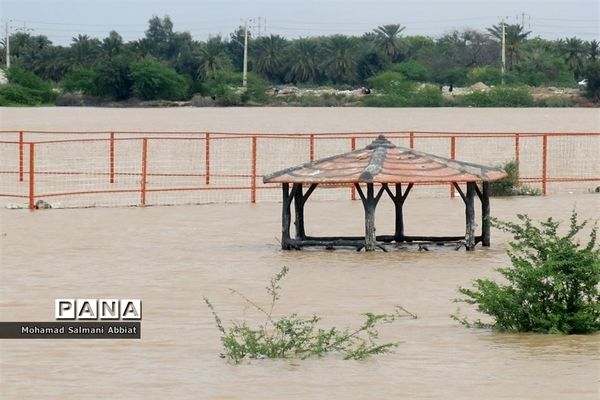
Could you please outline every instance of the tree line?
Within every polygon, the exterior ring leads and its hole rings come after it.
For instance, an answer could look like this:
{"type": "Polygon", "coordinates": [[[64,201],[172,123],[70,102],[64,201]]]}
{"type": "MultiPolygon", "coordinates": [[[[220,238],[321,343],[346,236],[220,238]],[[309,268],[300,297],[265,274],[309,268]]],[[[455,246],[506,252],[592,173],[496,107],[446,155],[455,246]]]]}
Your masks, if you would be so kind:
{"type": "MultiPolygon", "coordinates": [[[[232,95],[231,87],[240,86],[243,61],[244,31],[241,27],[227,37],[215,36],[205,41],[194,40],[189,32],[176,32],[170,17],[154,17],[150,19],[144,38],[126,43],[118,32],[112,31],[103,40],[79,34],[68,46],[55,45],[45,36],[19,32],[10,36],[11,63],[17,68],[34,74],[42,80],[66,92],[76,92],[113,100],[124,100],[130,98],[180,100],[188,99],[195,94],[225,97],[232,95]]],[[[404,27],[398,23],[378,27],[360,36],[336,35],[290,39],[274,34],[249,39],[249,56],[250,86],[256,86],[255,94],[259,96],[266,86],[287,84],[313,86],[329,85],[345,89],[367,84],[380,74],[391,71],[409,81],[461,86],[481,81],[489,85],[499,85],[502,80],[500,69],[500,50],[501,26],[492,26],[484,32],[471,29],[450,32],[436,39],[426,36],[403,36],[404,27]]],[[[576,37],[557,40],[534,38],[519,25],[506,25],[506,83],[516,85],[573,87],[579,80],[598,73],[599,41],[586,42],[576,37]]]]}

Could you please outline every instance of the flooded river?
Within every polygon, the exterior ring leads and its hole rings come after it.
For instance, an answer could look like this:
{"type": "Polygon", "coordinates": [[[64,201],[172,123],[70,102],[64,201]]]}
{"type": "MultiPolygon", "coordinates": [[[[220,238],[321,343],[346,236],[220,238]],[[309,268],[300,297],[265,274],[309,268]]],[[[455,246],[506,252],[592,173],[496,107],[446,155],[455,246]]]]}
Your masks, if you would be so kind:
{"type": "MultiPolygon", "coordinates": [[[[493,230],[492,247],[471,252],[447,250],[358,253],[351,251],[281,251],[276,240],[280,233],[280,205],[276,203],[220,204],[199,206],[38,210],[0,210],[1,254],[0,321],[53,321],[55,298],[140,298],[143,302],[142,340],[5,340],[0,343],[0,398],[5,399],[49,398],[72,399],[151,399],[174,398],[205,399],[485,399],[597,399],[599,394],[600,336],[551,336],[497,333],[460,327],[448,315],[456,311],[457,287],[468,286],[475,277],[496,277],[495,268],[507,265],[506,234],[493,230]],[[381,330],[383,340],[401,342],[395,353],[361,361],[345,361],[334,355],[308,360],[255,360],[235,366],[220,358],[219,334],[201,296],[209,296],[225,322],[245,318],[251,323],[263,322],[227,290],[232,287],[265,304],[267,300],[264,288],[270,277],[286,265],[291,269],[282,284],[282,300],[276,313],[320,314],[324,326],[359,325],[365,312],[390,312],[397,303],[420,316],[415,320],[402,320],[381,330]]],[[[492,215],[511,220],[518,211],[538,218],[553,216],[566,222],[574,206],[582,217],[598,217],[600,195],[578,194],[492,200],[492,215]]],[[[460,199],[439,198],[410,200],[405,204],[406,234],[460,234],[464,232],[464,210],[460,199]]],[[[361,234],[363,217],[360,202],[322,202],[307,203],[307,230],[309,234],[361,234]]],[[[377,214],[378,234],[392,230],[393,209],[385,206],[377,214]]],[[[477,316],[473,309],[462,306],[463,314],[477,316]]]]}

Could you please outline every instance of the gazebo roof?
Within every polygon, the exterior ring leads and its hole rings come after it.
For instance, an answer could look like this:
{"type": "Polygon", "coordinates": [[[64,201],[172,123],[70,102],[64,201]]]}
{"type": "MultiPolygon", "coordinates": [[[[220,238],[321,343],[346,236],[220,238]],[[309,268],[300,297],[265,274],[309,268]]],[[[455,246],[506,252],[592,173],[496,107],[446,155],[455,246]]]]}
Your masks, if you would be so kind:
{"type": "Polygon", "coordinates": [[[364,148],[289,168],[264,176],[264,183],[329,183],[333,184],[346,183],[440,183],[463,182],[489,182],[498,180],[507,176],[506,172],[500,168],[492,167],[466,162],[454,160],[394,145],[382,135],[364,148]]]}

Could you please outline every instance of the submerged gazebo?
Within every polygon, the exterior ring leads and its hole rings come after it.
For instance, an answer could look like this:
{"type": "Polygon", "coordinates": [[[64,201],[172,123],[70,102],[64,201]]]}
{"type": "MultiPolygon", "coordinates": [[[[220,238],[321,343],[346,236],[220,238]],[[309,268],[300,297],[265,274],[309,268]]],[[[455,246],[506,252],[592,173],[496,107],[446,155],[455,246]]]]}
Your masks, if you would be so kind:
{"type": "Polygon", "coordinates": [[[490,246],[490,223],[488,218],[490,214],[489,183],[508,176],[502,169],[449,159],[411,149],[396,146],[382,135],[364,148],[278,171],[264,177],[264,183],[281,183],[283,191],[282,232],[282,249],[298,249],[309,246],[323,246],[327,248],[344,247],[355,247],[359,252],[362,248],[369,252],[379,248],[386,251],[384,245],[393,243],[450,242],[464,241],[467,250],[472,250],[477,243],[481,242],[483,246],[490,246]],[[404,235],[403,205],[414,184],[444,184],[453,184],[465,203],[466,236],[447,237],[409,236],[404,235]],[[304,224],[304,204],[319,184],[333,185],[353,184],[361,198],[365,213],[365,237],[312,237],[306,235],[304,224]],[[375,235],[375,210],[384,192],[388,194],[395,206],[395,231],[393,235],[375,235]],[[475,195],[480,199],[482,210],[482,232],[480,236],[475,235],[475,212],[474,205],[475,195]],[[292,200],[295,208],[295,238],[290,238],[291,210],[292,200]],[[466,183],[466,191],[461,190],[460,183],[466,183]],[[381,185],[375,193],[375,184],[381,185]],[[366,194],[361,186],[366,184],[366,194]],[[402,183],[407,185],[403,192],[402,183]],[[394,184],[394,191],[389,187],[394,184]],[[307,190],[303,192],[306,184],[307,190]]]}

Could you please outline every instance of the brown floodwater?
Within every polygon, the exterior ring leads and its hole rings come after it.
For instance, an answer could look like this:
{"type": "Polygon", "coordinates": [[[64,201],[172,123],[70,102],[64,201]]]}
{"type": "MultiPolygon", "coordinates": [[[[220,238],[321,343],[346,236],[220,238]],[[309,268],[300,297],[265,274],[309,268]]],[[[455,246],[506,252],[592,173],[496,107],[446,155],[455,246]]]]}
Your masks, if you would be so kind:
{"type": "MultiPolygon", "coordinates": [[[[491,247],[470,252],[442,249],[363,253],[347,250],[281,251],[277,239],[280,233],[280,204],[274,203],[134,208],[53,209],[36,211],[0,209],[0,320],[53,321],[54,298],[141,298],[144,310],[141,340],[1,340],[0,398],[5,399],[46,398],[75,399],[123,398],[282,399],[392,399],[396,398],[527,399],[597,399],[599,394],[600,335],[564,336],[502,333],[464,328],[448,317],[456,310],[457,287],[468,286],[475,277],[498,277],[495,268],[507,265],[506,234],[493,230],[491,247]],[[381,329],[382,339],[401,342],[394,353],[360,361],[345,361],[335,355],[306,360],[253,360],[234,366],[221,359],[219,334],[201,296],[209,296],[225,322],[245,318],[251,323],[263,321],[227,289],[232,288],[266,304],[264,288],[269,278],[285,265],[291,268],[282,285],[282,296],[277,313],[321,314],[324,326],[359,325],[362,312],[390,312],[397,303],[420,316],[415,320],[402,320],[381,329]]],[[[574,206],[583,218],[599,216],[600,194],[576,194],[518,198],[492,199],[492,215],[512,220],[518,211],[536,218],[554,217],[566,222],[574,206]]],[[[406,209],[406,234],[463,234],[464,212],[460,199],[438,198],[407,199],[406,209]]],[[[307,231],[311,234],[361,234],[363,209],[358,201],[324,202],[307,203],[307,231]]],[[[378,234],[392,230],[393,211],[387,204],[377,212],[378,234]]],[[[472,318],[478,315],[472,308],[463,306],[461,311],[472,318]]]]}

